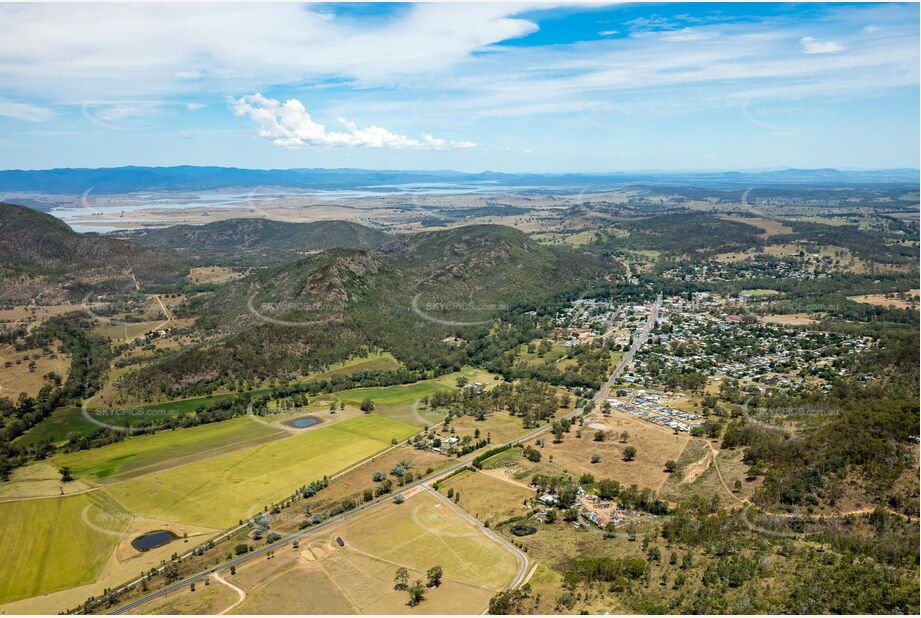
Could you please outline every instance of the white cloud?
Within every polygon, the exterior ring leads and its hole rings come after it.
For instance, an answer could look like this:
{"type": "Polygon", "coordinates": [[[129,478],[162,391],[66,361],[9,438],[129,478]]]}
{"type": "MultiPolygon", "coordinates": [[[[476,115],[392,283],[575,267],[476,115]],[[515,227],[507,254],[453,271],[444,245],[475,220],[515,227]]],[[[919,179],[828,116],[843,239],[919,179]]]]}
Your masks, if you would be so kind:
{"type": "Polygon", "coordinates": [[[448,141],[424,133],[420,141],[377,126],[360,127],[355,123],[344,118],[338,119],[347,131],[329,131],[325,126],[314,121],[301,102],[296,99],[289,99],[284,104],[257,93],[230,100],[230,106],[236,116],[247,116],[257,124],[259,137],[271,139],[274,144],[290,148],[309,146],[358,146],[389,149],[431,150],[463,149],[476,147],[475,143],[448,141]]]}
{"type": "Polygon", "coordinates": [[[91,99],[96,100],[171,96],[192,92],[236,92],[310,79],[344,78],[365,83],[390,83],[399,78],[448,69],[493,44],[536,31],[536,23],[514,16],[529,9],[527,5],[471,4],[417,4],[392,19],[375,22],[338,18],[311,5],[254,3],[221,5],[204,3],[100,4],[0,4],[0,92],[70,103],[91,99]]]}
{"type": "Polygon", "coordinates": [[[801,37],[800,42],[803,53],[808,54],[821,54],[841,52],[845,50],[845,46],[839,42],[835,41],[820,41],[811,36],[801,37]]]}
{"type": "Polygon", "coordinates": [[[206,105],[201,103],[195,102],[191,102],[186,104],[186,109],[193,112],[201,110],[207,107],[206,105]]]}
{"type": "Polygon", "coordinates": [[[31,122],[42,122],[50,120],[56,116],[54,112],[47,108],[30,104],[0,99],[0,116],[31,122]]]}

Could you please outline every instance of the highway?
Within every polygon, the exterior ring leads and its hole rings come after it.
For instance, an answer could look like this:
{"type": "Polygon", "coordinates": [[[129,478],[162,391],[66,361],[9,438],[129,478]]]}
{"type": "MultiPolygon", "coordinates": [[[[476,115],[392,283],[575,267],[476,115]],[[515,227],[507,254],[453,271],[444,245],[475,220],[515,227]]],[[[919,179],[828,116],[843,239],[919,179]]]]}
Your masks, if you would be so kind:
{"type": "MultiPolygon", "coordinates": [[[[213,574],[283,547],[296,540],[300,540],[329,528],[347,519],[394,498],[396,494],[405,492],[416,487],[432,484],[458,470],[469,465],[477,455],[472,455],[443,470],[403,486],[398,492],[377,498],[352,510],[330,518],[321,523],[301,531],[291,534],[272,544],[261,547],[192,576],[177,581],[117,608],[111,614],[115,615],[128,613],[144,604],[177,590],[188,587],[193,583],[203,580],[213,574]]],[[[602,402],[621,374],[630,363],[638,349],[644,345],[655,325],[662,302],[662,295],[659,293],[642,332],[634,340],[633,344],[625,354],[606,382],[598,391],[592,399],[592,409],[602,402]]],[[[549,430],[551,425],[547,424],[532,430],[514,440],[509,444],[518,444],[533,438],[549,430]]],[[[519,585],[527,569],[521,568],[516,575],[511,587],[519,585]]],[[[581,414],[583,410],[577,409],[564,418],[572,418],[581,414]]],[[[222,539],[240,527],[221,535],[222,539]]]]}

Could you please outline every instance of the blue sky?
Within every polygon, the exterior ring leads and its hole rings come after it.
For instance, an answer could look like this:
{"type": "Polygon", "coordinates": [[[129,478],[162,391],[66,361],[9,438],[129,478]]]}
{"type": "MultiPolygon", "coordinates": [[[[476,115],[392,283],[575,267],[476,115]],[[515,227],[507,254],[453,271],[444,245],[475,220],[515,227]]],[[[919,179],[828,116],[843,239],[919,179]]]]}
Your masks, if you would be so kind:
{"type": "Polygon", "coordinates": [[[919,8],[917,4],[640,4],[609,5],[485,4],[65,5],[0,4],[0,168],[29,168],[196,164],[250,167],[339,167],[557,172],[580,171],[801,168],[833,167],[866,169],[919,166],[919,8]]]}

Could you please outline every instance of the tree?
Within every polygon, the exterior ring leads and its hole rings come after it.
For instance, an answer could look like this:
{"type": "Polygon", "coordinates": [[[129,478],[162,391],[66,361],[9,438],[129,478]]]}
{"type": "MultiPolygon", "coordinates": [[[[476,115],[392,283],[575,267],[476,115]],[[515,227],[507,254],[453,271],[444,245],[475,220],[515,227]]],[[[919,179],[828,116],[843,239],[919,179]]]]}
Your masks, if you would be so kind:
{"type": "Polygon", "coordinates": [[[562,442],[563,436],[565,432],[562,426],[558,422],[553,424],[552,432],[554,436],[554,442],[558,444],[562,442]]]}
{"type": "Polygon", "coordinates": [[[593,453],[591,457],[591,462],[592,464],[596,464],[600,462],[601,458],[600,454],[596,453],[593,453]]]}
{"type": "Polygon", "coordinates": [[[235,552],[237,555],[241,555],[247,553],[249,550],[248,545],[242,543],[235,545],[235,552]]]}
{"type": "Polygon", "coordinates": [[[624,449],[623,458],[626,461],[633,461],[637,453],[637,449],[632,446],[628,446],[624,449]]]}
{"type": "Polygon", "coordinates": [[[71,469],[66,466],[59,468],[59,473],[61,476],[61,481],[65,483],[70,482],[74,480],[71,473],[71,469]]]}
{"type": "Polygon", "coordinates": [[[408,590],[408,578],[409,576],[407,568],[401,567],[397,569],[394,581],[394,590],[408,590]]]}
{"type": "Polygon", "coordinates": [[[623,443],[627,443],[629,440],[629,434],[627,431],[623,431],[620,435],[620,441],[623,443]]]}
{"type": "Polygon", "coordinates": [[[610,479],[601,479],[597,485],[599,499],[610,500],[618,496],[620,492],[621,486],[618,481],[610,479]]]}
{"type": "Polygon", "coordinates": [[[425,600],[425,588],[422,584],[421,580],[417,580],[408,588],[409,598],[409,606],[414,607],[424,600],[425,600]]]}
{"type": "Polygon", "coordinates": [[[594,441],[602,442],[605,438],[605,434],[603,430],[596,430],[595,434],[594,435],[594,441]]]}
{"type": "Polygon", "coordinates": [[[398,494],[394,497],[393,502],[398,505],[402,504],[406,501],[405,500],[404,496],[402,494],[398,494]]]}
{"type": "Polygon", "coordinates": [[[665,469],[669,474],[674,473],[677,469],[677,462],[673,460],[667,460],[665,463],[665,469]]]}
{"type": "Polygon", "coordinates": [[[369,414],[374,408],[374,403],[370,398],[366,398],[361,401],[360,408],[364,413],[369,414]]]}
{"type": "Polygon", "coordinates": [[[443,575],[443,570],[441,566],[436,565],[428,569],[427,573],[428,583],[428,587],[432,588],[440,586],[443,575]]]}

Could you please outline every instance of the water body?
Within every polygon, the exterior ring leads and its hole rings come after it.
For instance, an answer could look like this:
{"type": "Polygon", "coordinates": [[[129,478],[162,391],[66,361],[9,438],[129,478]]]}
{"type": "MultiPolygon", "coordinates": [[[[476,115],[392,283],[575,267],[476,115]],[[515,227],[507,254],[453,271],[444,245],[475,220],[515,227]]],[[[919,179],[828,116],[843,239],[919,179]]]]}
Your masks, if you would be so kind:
{"type": "Polygon", "coordinates": [[[315,425],[321,422],[319,418],[312,416],[306,416],[302,417],[296,418],[284,422],[285,425],[296,428],[307,428],[315,425]]]}
{"type": "Polygon", "coordinates": [[[156,530],[145,533],[130,542],[134,548],[140,551],[145,551],[168,544],[179,537],[173,533],[166,530],[156,530]]]}

